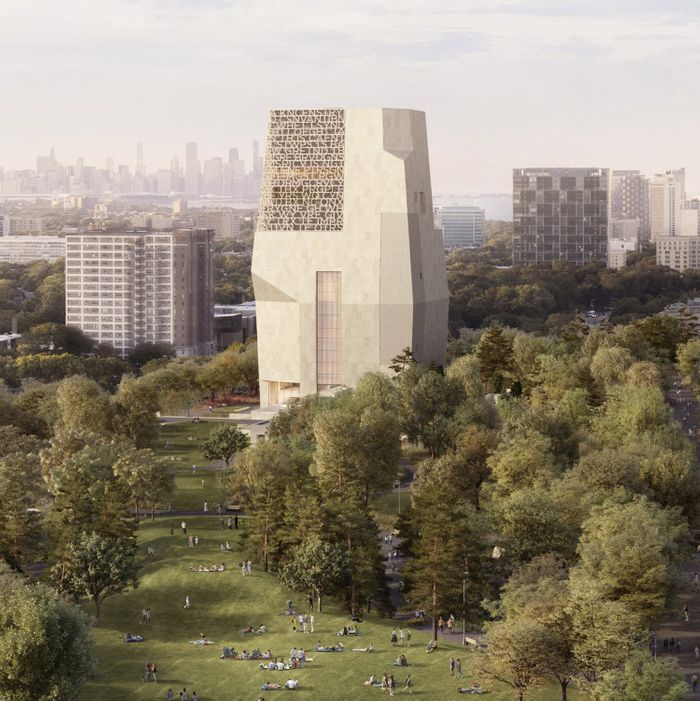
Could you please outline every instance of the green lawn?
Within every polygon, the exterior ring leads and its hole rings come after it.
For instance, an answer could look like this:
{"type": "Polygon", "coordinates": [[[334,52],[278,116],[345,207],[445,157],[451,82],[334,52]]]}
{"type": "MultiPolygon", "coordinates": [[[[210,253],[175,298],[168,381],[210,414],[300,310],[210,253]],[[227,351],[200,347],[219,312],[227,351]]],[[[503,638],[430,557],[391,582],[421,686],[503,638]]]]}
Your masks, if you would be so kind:
{"type": "Polygon", "coordinates": [[[213,428],[220,423],[210,421],[194,424],[190,421],[163,424],[160,428],[159,438],[154,447],[156,454],[171,460],[175,475],[175,490],[170,500],[173,509],[178,510],[202,509],[205,500],[210,505],[223,502],[223,495],[221,487],[221,471],[217,469],[206,469],[211,461],[205,459],[201,452],[201,445],[213,428]],[[164,448],[166,440],[170,440],[170,448],[164,448]],[[196,473],[192,471],[192,464],[197,466],[196,473]],[[188,441],[188,437],[195,439],[188,441]]]}
{"type": "MultiPolygon", "coordinates": [[[[336,631],[348,622],[347,614],[331,601],[323,614],[316,614],[315,634],[292,633],[290,618],[281,615],[288,597],[301,606],[303,597],[285,591],[273,575],[265,575],[254,566],[252,577],[243,577],[237,565],[241,552],[221,553],[218,545],[227,539],[234,548],[238,548],[237,531],[221,531],[218,517],[187,518],[188,532],[200,536],[200,546],[189,549],[185,536],[179,534],[179,518],[143,522],[139,536],[141,579],[138,589],[105,600],[101,623],[94,632],[99,660],[99,677],[85,689],[84,699],[98,701],[164,699],[168,688],[194,690],[202,701],[258,699],[260,686],[266,679],[284,684],[291,672],[263,672],[254,661],[219,660],[221,644],[250,649],[256,646],[288,659],[291,646],[311,647],[320,639],[325,645],[337,642],[336,631]],[[158,685],[140,681],[145,661],[155,661],[159,670],[158,685]],[[187,567],[223,562],[229,567],[225,573],[193,573],[187,567]],[[264,622],[270,629],[267,635],[243,637],[239,631],[247,625],[257,626],[264,622]],[[143,644],[124,644],[121,639],[126,631],[145,634],[146,640],[143,644]],[[187,643],[203,633],[217,645],[202,647],[187,643]],[[140,625],[141,609],[150,606],[154,618],[149,625],[140,625]],[[156,547],[156,559],[148,562],[143,555],[147,543],[156,547]],[[185,594],[191,597],[191,610],[183,610],[185,594]],[[175,525],[175,535],[169,536],[169,525],[175,525]]],[[[362,637],[344,640],[349,645],[364,646],[370,642],[378,649],[372,655],[347,651],[340,654],[309,653],[314,661],[292,675],[299,679],[300,687],[296,694],[301,698],[341,701],[380,696],[380,691],[359,686],[369,675],[397,671],[390,663],[399,654],[388,642],[394,622],[372,616],[359,626],[362,637]]],[[[458,682],[449,678],[448,661],[450,654],[462,657],[466,682],[474,677],[479,664],[479,654],[448,645],[427,656],[423,649],[429,635],[415,631],[411,647],[407,652],[417,695],[434,700],[456,695],[458,682]]],[[[533,690],[527,698],[544,701],[555,701],[560,693],[552,688],[533,690]]],[[[498,701],[512,698],[510,691],[494,690],[486,697],[498,701]]],[[[406,673],[400,669],[396,678],[402,683],[406,673]]]]}

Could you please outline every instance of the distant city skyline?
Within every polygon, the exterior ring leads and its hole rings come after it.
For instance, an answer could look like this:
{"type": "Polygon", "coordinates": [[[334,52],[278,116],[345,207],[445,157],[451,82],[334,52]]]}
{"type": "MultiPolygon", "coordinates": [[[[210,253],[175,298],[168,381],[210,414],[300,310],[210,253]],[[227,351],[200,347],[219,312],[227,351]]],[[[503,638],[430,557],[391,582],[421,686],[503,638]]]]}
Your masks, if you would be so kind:
{"type": "Polygon", "coordinates": [[[695,135],[700,103],[691,81],[700,64],[699,19],[692,0],[640,3],[636,0],[556,0],[445,0],[438,6],[429,0],[409,0],[403,3],[333,0],[297,3],[286,0],[73,0],[69,3],[39,0],[31,3],[5,2],[0,8],[0,26],[4,28],[0,72],[7,103],[0,115],[1,162],[5,168],[19,168],[52,145],[66,162],[81,157],[95,164],[110,155],[118,163],[134,163],[134,143],[145,143],[144,163],[168,163],[175,144],[197,141],[200,154],[223,154],[233,140],[245,145],[263,137],[268,109],[280,106],[370,106],[380,104],[425,110],[435,192],[509,192],[512,167],[575,166],[638,169],[648,174],[686,166],[689,193],[700,193],[700,145],[695,135]]]}

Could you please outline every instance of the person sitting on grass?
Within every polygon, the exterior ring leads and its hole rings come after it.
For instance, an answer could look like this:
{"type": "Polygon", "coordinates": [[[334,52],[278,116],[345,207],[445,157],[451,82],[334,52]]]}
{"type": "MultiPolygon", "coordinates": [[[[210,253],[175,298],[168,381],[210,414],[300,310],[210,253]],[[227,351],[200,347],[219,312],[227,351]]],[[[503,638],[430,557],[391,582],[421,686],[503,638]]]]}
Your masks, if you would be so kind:
{"type": "Polygon", "coordinates": [[[354,624],[347,628],[347,635],[352,635],[356,636],[359,635],[359,632],[356,625],[354,624]]]}
{"type": "Polygon", "coordinates": [[[368,646],[363,648],[353,648],[352,651],[363,652],[374,652],[375,648],[373,646],[371,642],[370,642],[368,646]]]}
{"type": "Polygon", "coordinates": [[[426,653],[429,653],[436,649],[437,649],[438,645],[437,640],[430,640],[426,647],[426,653]]]}
{"type": "Polygon", "coordinates": [[[297,689],[298,685],[298,681],[299,680],[290,678],[285,684],[285,688],[288,689],[292,690],[297,689]]]}
{"type": "Polygon", "coordinates": [[[255,632],[255,630],[252,626],[248,626],[240,631],[242,635],[251,634],[255,632]]]}
{"type": "Polygon", "coordinates": [[[366,687],[370,687],[381,686],[381,683],[379,682],[374,674],[371,674],[369,678],[361,684],[366,687]]]}
{"type": "Polygon", "coordinates": [[[401,654],[394,662],[394,666],[408,666],[407,657],[403,654],[401,654]]]}
{"type": "Polygon", "coordinates": [[[144,641],[144,637],[140,635],[134,635],[127,632],[124,636],[124,643],[140,643],[144,641]]]}
{"type": "Polygon", "coordinates": [[[266,625],[262,624],[261,624],[255,632],[258,634],[263,634],[267,632],[267,629],[266,625]]]}
{"type": "Polygon", "coordinates": [[[223,563],[221,563],[218,568],[217,571],[220,572],[224,572],[225,570],[225,564],[223,563]]]}
{"type": "Polygon", "coordinates": [[[339,636],[345,636],[349,635],[349,631],[347,626],[343,626],[343,628],[339,631],[338,631],[336,635],[339,636]]]}
{"type": "Polygon", "coordinates": [[[238,652],[237,654],[234,648],[223,647],[221,652],[220,659],[236,659],[238,652]]]}

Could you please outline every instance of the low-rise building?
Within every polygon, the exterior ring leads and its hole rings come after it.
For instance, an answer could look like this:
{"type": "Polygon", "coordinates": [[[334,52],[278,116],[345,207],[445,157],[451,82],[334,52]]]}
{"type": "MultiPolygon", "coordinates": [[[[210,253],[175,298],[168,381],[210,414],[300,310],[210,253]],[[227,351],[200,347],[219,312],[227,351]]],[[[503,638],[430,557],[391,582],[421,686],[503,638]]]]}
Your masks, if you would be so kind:
{"type": "Polygon", "coordinates": [[[51,263],[65,256],[65,239],[57,236],[30,236],[9,235],[0,237],[0,262],[26,264],[38,260],[44,260],[51,263]]]}
{"type": "Polygon", "coordinates": [[[700,270],[700,236],[662,236],[656,238],[656,259],[657,265],[666,266],[674,270],[681,272],[689,269],[700,270]]]}

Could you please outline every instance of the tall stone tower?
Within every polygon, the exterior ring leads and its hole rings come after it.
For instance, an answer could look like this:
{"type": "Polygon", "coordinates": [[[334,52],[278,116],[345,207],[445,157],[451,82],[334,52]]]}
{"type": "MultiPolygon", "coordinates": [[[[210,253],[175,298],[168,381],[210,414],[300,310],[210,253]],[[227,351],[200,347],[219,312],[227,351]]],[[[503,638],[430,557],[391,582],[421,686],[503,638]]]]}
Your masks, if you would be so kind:
{"type": "Polygon", "coordinates": [[[448,294],[442,238],[434,223],[425,116],[422,112],[403,109],[311,109],[307,110],[275,110],[270,113],[259,213],[252,266],[257,312],[261,406],[282,403],[291,398],[353,385],[365,371],[387,371],[390,360],[408,346],[421,364],[444,364],[447,332],[448,294]]]}

